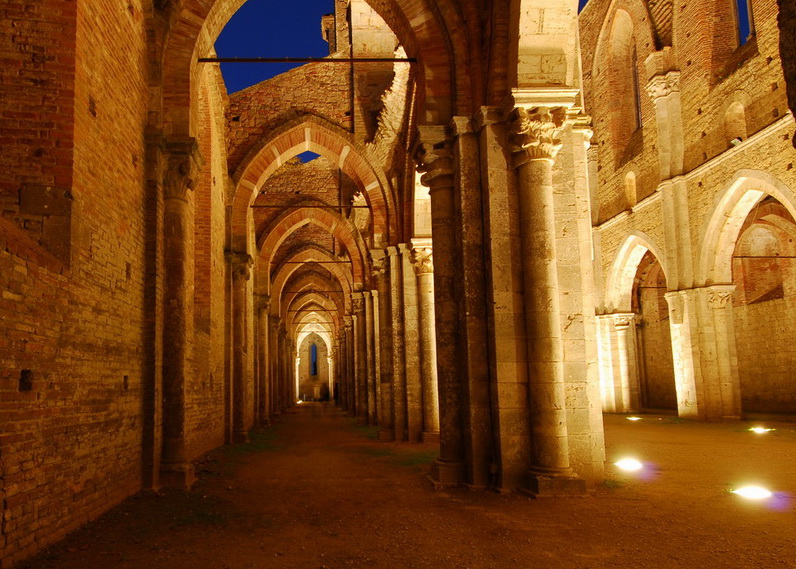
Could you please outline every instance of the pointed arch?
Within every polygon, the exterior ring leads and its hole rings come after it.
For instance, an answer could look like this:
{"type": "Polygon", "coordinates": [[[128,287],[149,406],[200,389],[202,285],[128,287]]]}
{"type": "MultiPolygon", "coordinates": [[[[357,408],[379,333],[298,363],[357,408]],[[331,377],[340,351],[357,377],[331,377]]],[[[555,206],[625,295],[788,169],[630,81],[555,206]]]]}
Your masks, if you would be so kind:
{"type": "Polygon", "coordinates": [[[356,238],[347,221],[339,215],[323,209],[300,208],[285,213],[275,220],[267,230],[263,233],[257,246],[260,260],[268,267],[261,270],[269,271],[275,253],[288,235],[308,223],[312,223],[326,230],[343,243],[351,261],[352,278],[355,287],[360,287],[365,283],[366,259],[364,252],[364,245],[356,238]]]}
{"type": "Polygon", "coordinates": [[[766,195],[771,195],[781,203],[795,219],[796,217],[796,194],[785,184],[767,172],[752,170],[739,170],[728,184],[715,197],[713,210],[702,233],[696,270],[697,283],[708,285],[732,283],[732,255],[741,230],[750,212],[766,195]]]}
{"type": "Polygon", "coordinates": [[[612,264],[606,285],[606,313],[618,312],[631,313],[633,284],[640,264],[645,254],[649,251],[658,260],[665,277],[668,272],[662,252],[650,237],[641,231],[633,231],[624,241],[619,248],[612,264]]]}
{"type": "MultiPolygon", "coordinates": [[[[369,5],[381,16],[396,35],[410,57],[416,57],[421,71],[418,76],[421,96],[419,102],[425,121],[430,124],[446,124],[454,114],[470,114],[472,105],[469,73],[455,73],[457,60],[463,68],[469,57],[469,48],[465,31],[467,26],[453,0],[440,0],[430,3],[407,0],[367,0],[369,5]]],[[[213,55],[215,40],[231,17],[246,0],[182,0],[166,16],[168,21],[162,54],[164,119],[168,134],[179,136],[191,136],[195,130],[193,113],[196,79],[201,66],[196,59],[213,55]]]]}
{"type": "Polygon", "coordinates": [[[335,259],[326,251],[316,246],[310,246],[288,258],[278,270],[270,286],[271,294],[273,298],[272,305],[275,314],[283,293],[283,289],[293,274],[303,265],[299,263],[315,263],[329,271],[338,281],[341,287],[346,311],[351,311],[350,294],[353,290],[353,283],[349,274],[340,264],[334,263],[335,259]]]}
{"type": "Polygon", "coordinates": [[[305,151],[310,151],[322,156],[337,166],[355,182],[365,197],[372,213],[374,232],[389,240],[390,227],[398,227],[394,195],[386,176],[368,156],[368,152],[347,131],[319,116],[305,116],[284,125],[251,149],[234,173],[235,191],[231,198],[232,208],[232,229],[234,235],[246,235],[248,211],[266,180],[288,160],[305,151]]]}

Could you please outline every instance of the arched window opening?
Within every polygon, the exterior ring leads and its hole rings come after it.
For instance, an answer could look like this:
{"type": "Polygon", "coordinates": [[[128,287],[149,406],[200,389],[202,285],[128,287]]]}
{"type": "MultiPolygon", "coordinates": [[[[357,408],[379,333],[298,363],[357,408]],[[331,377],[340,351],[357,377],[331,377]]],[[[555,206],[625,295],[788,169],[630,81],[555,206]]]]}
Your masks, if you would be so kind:
{"type": "Polygon", "coordinates": [[[317,363],[318,359],[317,354],[317,345],[313,343],[310,348],[310,376],[318,376],[318,367],[317,363]]]}
{"type": "Polygon", "coordinates": [[[730,146],[735,146],[741,143],[747,137],[746,116],[744,105],[739,102],[733,102],[728,108],[725,114],[724,120],[725,138],[730,146]]]}
{"type": "Polygon", "coordinates": [[[632,208],[637,204],[637,196],[636,177],[635,173],[631,171],[626,174],[624,182],[625,194],[628,206],[632,208]]]}
{"type": "Polygon", "coordinates": [[[636,315],[637,353],[639,372],[641,407],[647,409],[677,409],[677,403],[668,306],[665,296],[667,289],[666,279],[660,263],[651,252],[647,251],[639,264],[635,279],[632,300],[632,310],[636,315]]]}
{"type": "Polygon", "coordinates": [[[638,62],[635,41],[633,44],[631,58],[630,62],[632,71],[632,79],[633,99],[635,106],[635,112],[634,116],[635,120],[635,128],[638,129],[642,127],[641,102],[639,83],[638,67],[637,60],[638,62]]]}
{"type": "Polygon", "coordinates": [[[734,4],[736,21],[737,43],[739,46],[747,43],[754,36],[754,29],[751,4],[749,0],[733,0],[734,4]]]}

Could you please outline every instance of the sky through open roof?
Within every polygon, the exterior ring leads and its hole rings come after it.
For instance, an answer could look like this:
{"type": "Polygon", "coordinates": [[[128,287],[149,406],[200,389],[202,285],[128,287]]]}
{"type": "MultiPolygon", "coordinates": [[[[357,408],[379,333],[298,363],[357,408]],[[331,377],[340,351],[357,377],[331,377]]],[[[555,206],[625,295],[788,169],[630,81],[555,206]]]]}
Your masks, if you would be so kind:
{"type": "MultiPolygon", "coordinates": [[[[299,2],[282,2],[275,0],[248,0],[230,20],[216,41],[215,48],[219,57],[323,57],[328,55],[328,45],[323,39],[321,29],[321,19],[323,15],[333,13],[333,0],[303,0],[299,2]]],[[[295,63],[221,63],[221,69],[228,92],[233,93],[302,65],[295,63]]]]}

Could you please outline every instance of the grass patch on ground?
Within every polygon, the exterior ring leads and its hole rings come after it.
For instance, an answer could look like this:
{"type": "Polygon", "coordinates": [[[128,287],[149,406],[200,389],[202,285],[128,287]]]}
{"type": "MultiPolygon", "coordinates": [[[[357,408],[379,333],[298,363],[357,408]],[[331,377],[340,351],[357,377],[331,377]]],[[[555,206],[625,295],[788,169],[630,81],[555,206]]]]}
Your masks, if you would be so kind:
{"type": "Polygon", "coordinates": [[[354,430],[366,438],[373,440],[378,440],[378,435],[380,427],[376,426],[362,425],[354,425],[354,430]]]}

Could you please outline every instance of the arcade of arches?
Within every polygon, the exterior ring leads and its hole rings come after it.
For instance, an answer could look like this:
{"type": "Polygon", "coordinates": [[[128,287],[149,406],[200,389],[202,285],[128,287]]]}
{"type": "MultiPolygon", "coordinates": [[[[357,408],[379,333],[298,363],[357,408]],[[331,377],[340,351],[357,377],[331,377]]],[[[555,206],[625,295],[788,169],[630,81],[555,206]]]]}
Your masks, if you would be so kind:
{"type": "Polygon", "coordinates": [[[300,400],[331,400],[364,424],[378,425],[381,440],[439,443],[431,477],[438,483],[514,489],[552,496],[583,495],[603,479],[603,414],[659,410],[704,421],[736,420],[750,413],[796,414],[792,331],[796,322],[796,186],[793,114],[796,89],[792,2],[750,0],[751,32],[744,38],[733,2],[703,1],[591,0],[579,14],[576,0],[337,0],[322,25],[332,59],[351,56],[383,59],[366,63],[311,63],[230,95],[214,58],[214,41],[244,0],[35,0],[2,6],[0,289],[0,493],[3,497],[0,543],[5,564],[24,558],[142,488],[192,485],[195,459],[221,444],[245,441],[252,426],[269,425],[300,400]]]}

